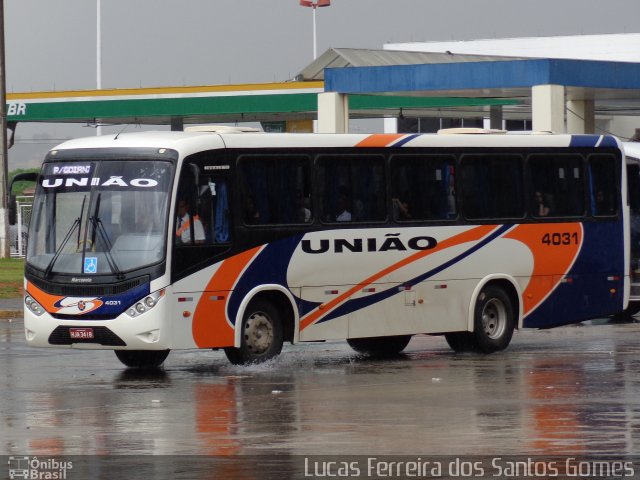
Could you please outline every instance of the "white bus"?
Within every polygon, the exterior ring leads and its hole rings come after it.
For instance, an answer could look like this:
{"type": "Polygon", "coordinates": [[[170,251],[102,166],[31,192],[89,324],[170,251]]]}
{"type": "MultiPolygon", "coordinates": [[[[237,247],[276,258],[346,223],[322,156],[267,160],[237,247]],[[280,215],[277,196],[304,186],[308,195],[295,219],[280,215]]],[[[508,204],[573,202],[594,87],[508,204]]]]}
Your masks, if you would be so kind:
{"type": "Polygon", "coordinates": [[[630,289],[630,227],[624,151],[615,137],[590,135],[419,134],[267,134],[212,128],[204,131],[135,133],[71,140],[49,151],[38,176],[25,268],[25,335],[31,346],[114,350],[120,361],[131,368],[160,366],[171,349],[223,349],[232,364],[259,363],[280,354],[284,342],[345,340],[358,352],[389,355],[402,351],[414,334],[443,335],[454,350],[500,351],[508,346],[515,328],[548,328],[617,313],[627,308],[630,289]]]}
{"type": "Polygon", "coordinates": [[[629,304],[624,313],[628,315],[633,315],[640,312],[640,142],[623,142],[626,159],[628,184],[628,193],[630,209],[630,229],[631,267],[630,271],[631,279],[631,284],[629,304]]]}

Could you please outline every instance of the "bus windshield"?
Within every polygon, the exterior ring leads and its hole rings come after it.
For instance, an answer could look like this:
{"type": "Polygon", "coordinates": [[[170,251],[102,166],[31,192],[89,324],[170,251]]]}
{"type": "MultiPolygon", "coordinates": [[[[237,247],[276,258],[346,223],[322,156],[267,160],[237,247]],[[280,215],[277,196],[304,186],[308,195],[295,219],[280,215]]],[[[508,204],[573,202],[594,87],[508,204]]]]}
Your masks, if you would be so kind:
{"type": "Polygon", "coordinates": [[[36,190],[27,255],[28,264],[45,272],[45,277],[54,274],[92,275],[114,275],[118,277],[124,272],[154,264],[163,260],[165,256],[169,198],[173,174],[173,164],[163,161],[113,160],[98,161],[91,160],[44,164],[36,190]]]}

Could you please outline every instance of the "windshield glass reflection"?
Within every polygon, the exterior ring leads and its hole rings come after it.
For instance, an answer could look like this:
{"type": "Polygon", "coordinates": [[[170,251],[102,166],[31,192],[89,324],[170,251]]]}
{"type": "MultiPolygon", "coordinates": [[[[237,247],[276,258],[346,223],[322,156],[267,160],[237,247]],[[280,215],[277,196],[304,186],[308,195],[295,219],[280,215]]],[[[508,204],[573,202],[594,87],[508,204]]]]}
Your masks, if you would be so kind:
{"type": "Polygon", "coordinates": [[[99,161],[69,162],[63,164],[45,163],[37,189],[27,255],[27,263],[48,273],[85,274],[109,274],[118,276],[123,272],[156,263],[164,259],[168,200],[173,168],[170,163],[159,161],[99,161]]]}

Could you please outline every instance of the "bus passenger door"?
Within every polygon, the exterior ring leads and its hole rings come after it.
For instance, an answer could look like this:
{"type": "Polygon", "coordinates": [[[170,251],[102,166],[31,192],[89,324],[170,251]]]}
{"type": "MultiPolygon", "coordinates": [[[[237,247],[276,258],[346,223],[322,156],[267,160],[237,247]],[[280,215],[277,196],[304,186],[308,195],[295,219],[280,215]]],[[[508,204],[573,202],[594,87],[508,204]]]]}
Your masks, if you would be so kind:
{"type": "Polygon", "coordinates": [[[173,244],[174,248],[172,276],[173,282],[200,269],[212,264],[231,248],[231,226],[229,181],[224,174],[213,174],[202,170],[198,164],[186,163],[181,173],[175,207],[173,244]]]}

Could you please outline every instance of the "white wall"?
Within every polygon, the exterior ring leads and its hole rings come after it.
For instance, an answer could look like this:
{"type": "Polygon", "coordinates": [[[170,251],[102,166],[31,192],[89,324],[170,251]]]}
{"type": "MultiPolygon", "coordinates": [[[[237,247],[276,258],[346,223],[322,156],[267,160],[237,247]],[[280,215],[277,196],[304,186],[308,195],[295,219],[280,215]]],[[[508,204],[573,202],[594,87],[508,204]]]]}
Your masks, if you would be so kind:
{"type": "Polygon", "coordinates": [[[470,54],[550,58],[581,59],[640,62],[640,33],[585,35],[544,37],[532,37],[501,39],[485,39],[465,41],[433,42],[391,43],[383,46],[385,50],[415,51],[426,52],[449,52],[461,54],[470,54]]]}

